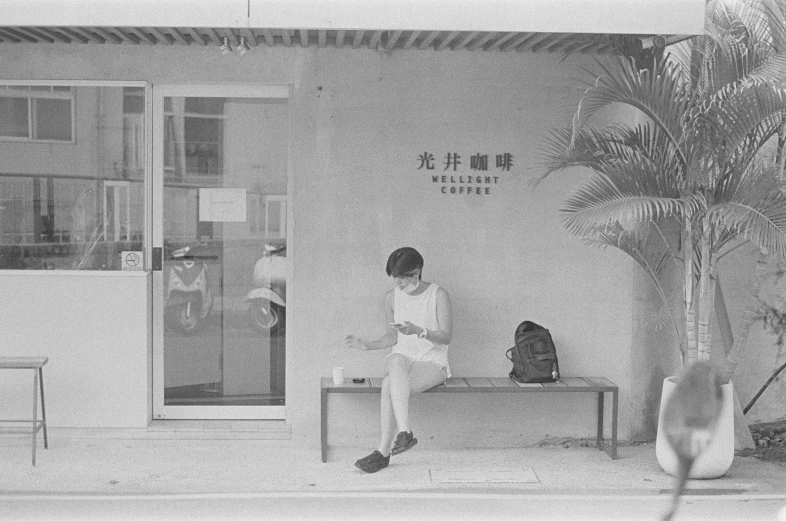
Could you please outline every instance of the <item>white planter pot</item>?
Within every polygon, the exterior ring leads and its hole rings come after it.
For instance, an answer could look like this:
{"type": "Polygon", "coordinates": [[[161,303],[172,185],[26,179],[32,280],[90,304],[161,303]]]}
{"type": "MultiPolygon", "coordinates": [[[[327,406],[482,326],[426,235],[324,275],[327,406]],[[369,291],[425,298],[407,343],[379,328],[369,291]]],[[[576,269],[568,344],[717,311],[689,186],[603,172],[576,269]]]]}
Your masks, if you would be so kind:
{"type": "MultiPolygon", "coordinates": [[[[732,465],[734,457],[734,425],[733,402],[733,384],[730,382],[722,386],[723,396],[723,405],[721,415],[711,442],[696,460],[689,474],[689,478],[696,479],[708,479],[720,477],[726,473],[732,465]]],[[[664,407],[676,386],[676,377],[669,377],[664,379],[662,393],[656,442],[656,454],[658,462],[664,471],[674,476],[678,475],[678,460],[671,446],[666,439],[661,427],[664,407]]]]}

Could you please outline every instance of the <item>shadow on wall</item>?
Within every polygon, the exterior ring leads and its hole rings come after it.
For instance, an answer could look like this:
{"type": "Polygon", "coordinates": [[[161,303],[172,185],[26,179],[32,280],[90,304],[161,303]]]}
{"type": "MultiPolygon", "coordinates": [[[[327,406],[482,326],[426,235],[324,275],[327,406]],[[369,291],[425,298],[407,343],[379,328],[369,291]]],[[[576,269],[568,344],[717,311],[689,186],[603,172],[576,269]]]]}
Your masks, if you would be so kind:
{"type": "Polygon", "coordinates": [[[662,367],[656,367],[650,374],[650,378],[644,390],[645,394],[644,409],[644,417],[642,427],[644,439],[648,441],[656,439],[657,433],[657,429],[663,383],[664,379],[668,376],[662,367]]]}

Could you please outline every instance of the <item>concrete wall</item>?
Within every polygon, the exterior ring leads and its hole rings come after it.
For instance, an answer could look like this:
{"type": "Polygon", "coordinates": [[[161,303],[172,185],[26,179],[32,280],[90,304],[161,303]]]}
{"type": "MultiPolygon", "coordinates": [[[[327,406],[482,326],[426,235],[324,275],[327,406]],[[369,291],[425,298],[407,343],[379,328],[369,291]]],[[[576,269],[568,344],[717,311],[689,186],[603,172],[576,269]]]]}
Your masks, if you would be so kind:
{"type": "MultiPolygon", "coordinates": [[[[448,288],[454,307],[454,337],[450,353],[454,375],[506,376],[511,367],[504,355],[518,323],[528,318],[552,329],[564,375],[604,375],[621,386],[621,438],[626,439],[641,415],[631,410],[633,361],[632,356],[634,265],[622,254],[588,248],[562,228],[558,207],[584,174],[557,175],[533,190],[528,181],[538,174],[536,150],[546,128],[567,124],[581,92],[572,81],[576,59],[560,64],[558,55],[415,51],[389,53],[349,49],[255,48],[244,57],[222,56],[217,48],[40,45],[0,48],[0,79],[49,79],[142,80],[157,83],[261,83],[294,85],[290,134],[294,224],[289,251],[293,269],[288,305],[287,416],[296,440],[313,446],[319,442],[319,381],[335,365],[343,365],[348,375],[381,376],[384,352],[360,353],[344,348],[342,339],[349,332],[370,336],[383,334],[382,294],[392,285],[383,269],[389,252],[402,245],[418,247],[426,259],[424,278],[448,288]],[[488,195],[444,195],[440,189],[454,184],[435,182],[419,166],[418,156],[426,151],[435,154],[435,172],[442,173],[444,154],[460,153],[465,176],[471,154],[489,154],[493,172],[495,154],[512,153],[514,165],[510,172],[500,172],[488,195]]],[[[47,314],[51,327],[69,334],[63,353],[69,367],[83,367],[87,358],[100,364],[95,370],[84,368],[77,374],[92,381],[97,375],[138,375],[121,418],[105,423],[90,409],[112,407],[113,397],[96,392],[90,402],[61,390],[73,417],[51,415],[53,427],[70,423],[139,424],[148,390],[142,376],[148,367],[145,306],[139,288],[117,288],[112,279],[64,278],[93,288],[87,293],[49,284],[52,278],[33,273],[1,279],[15,281],[13,290],[47,306],[71,302],[70,315],[47,314]],[[99,325],[114,328],[134,305],[134,342],[127,353],[102,352],[103,358],[83,351],[84,336],[99,325]],[[104,323],[72,301],[82,297],[101,303],[104,323]],[[130,291],[134,298],[120,302],[117,291],[130,291]]],[[[592,436],[594,428],[595,397],[571,394],[497,398],[491,396],[415,397],[412,424],[422,441],[457,446],[531,444],[547,436],[592,436]]],[[[331,443],[368,447],[376,443],[379,409],[374,396],[331,397],[331,443]]],[[[0,331],[3,346],[28,333],[27,349],[54,340],[26,325],[0,331]]],[[[75,374],[53,363],[52,385],[67,390],[75,374]]],[[[2,323],[24,322],[15,302],[0,307],[2,323]]],[[[87,342],[91,350],[128,336],[114,331],[97,343],[87,342]]]]}
{"type": "MultiPolygon", "coordinates": [[[[786,282],[778,272],[783,268],[772,261],[768,263],[758,299],[752,299],[752,294],[758,250],[750,245],[745,245],[735,250],[721,261],[719,269],[724,297],[727,304],[733,335],[737,338],[741,333],[741,325],[746,308],[751,305],[758,308],[763,302],[778,303],[786,292],[786,282]]],[[[735,390],[739,395],[741,406],[745,407],[778,367],[786,361],[784,348],[776,345],[777,336],[765,328],[761,319],[754,321],[750,328],[745,348],[733,379],[735,390]]],[[[774,381],[757,400],[746,416],[746,420],[751,423],[776,420],[786,418],[786,383],[781,372],[781,377],[774,381]]],[[[714,348],[722,348],[719,331],[714,327],[714,348]]]]}
{"type": "MultiPolygon", "coordinates": [[[[520,320],[531,319],[553,330],[564,374],[602,374],[625,386],[628,378],[631,319],[629,285],[631,265],[621,257],[588,249],[561,228],[557,207],[576,179],[557,176],[534,191],[526,184],[537,172],[535,150],[545,128],[566,122],[575,106],[577,93],[568,82],[569,71],[555,66],[555,57],[503,55],[490,59],[481,55],[424,53],[365,55],[360,53],[345,59],[318,61],[300,86],[296,126],[296,135],[316,134],[316,147],[304,140],[293,143],[296,161],[295,224],[309,236],[296,233],[294,343],[315,344],[322,358],[313,364],[313,351],[294,348],[288,352],[293,381],[327,376],[331,365],[343,365],[349,374],[379,375],[385,352],[359,353],[344,349],[341,338],[349,331],[373,337],[385,331],[380,298],[390,284],[383,272],[389,251],[404,244],[420,249],[426,260],[424,277],[448,288],[454,303],[455,329],[451,357],[454,374],[506,375],[510,365],[503,353],[512,343],[512,333],[520,320]],[[518,163],[512,175],[503,175],[490,196],[443,196],[428,174],[417,171],[417,154],[432,150],[438,158],[448,151],[510,151],[518,163]]],[[[526,403],[473,396],[445,400],[426,396],[416,400],[414,425],[435,443],[488,444],[533,440],[548,435],[588,435],[592,428],[592,397],[535,397],[526,403]]],[[[377,435],[376,400],[366,396],[335,398],[331,443],[357,443],[353,437],[372,439],[377,435]]],[[[292,411],[317,428],[313,387],[302,386],[289,396],[306,406],[292,411]]]]}

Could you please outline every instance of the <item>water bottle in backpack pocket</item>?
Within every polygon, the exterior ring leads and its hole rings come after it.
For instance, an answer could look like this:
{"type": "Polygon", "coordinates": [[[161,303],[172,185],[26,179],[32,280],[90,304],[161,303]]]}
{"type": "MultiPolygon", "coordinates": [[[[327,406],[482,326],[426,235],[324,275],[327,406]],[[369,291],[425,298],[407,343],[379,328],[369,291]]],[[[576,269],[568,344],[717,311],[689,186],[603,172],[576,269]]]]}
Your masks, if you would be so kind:
{"type": "Polygon", "coordinates": [[[531,321],[524,321],[516,329],[514,337],[515,345],[506,352],[506,356],[513,364],[513,368],[509,374],[510,378],[519,383],[537,383],[554,382],[559,379],[559,366],[555,346],[550,334],[549,330],[531,321]]]}

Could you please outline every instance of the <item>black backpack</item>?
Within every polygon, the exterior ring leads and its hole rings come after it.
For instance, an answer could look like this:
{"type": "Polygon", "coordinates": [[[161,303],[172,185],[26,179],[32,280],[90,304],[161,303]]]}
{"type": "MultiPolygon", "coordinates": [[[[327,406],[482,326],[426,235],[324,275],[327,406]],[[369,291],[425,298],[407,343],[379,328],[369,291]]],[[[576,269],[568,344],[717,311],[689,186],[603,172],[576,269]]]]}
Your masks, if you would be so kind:
{"type": "Polygon", "coordinates": [[[554,382],[559,379],[559,366],[555,346],[548,329],[530,321],[524,321],[516,329],[514,337],[515,345],[506,352],[507,358],[513,362],[513,368],[509,374],[510,378],[519,383],[537,383],[554,382]]]}

